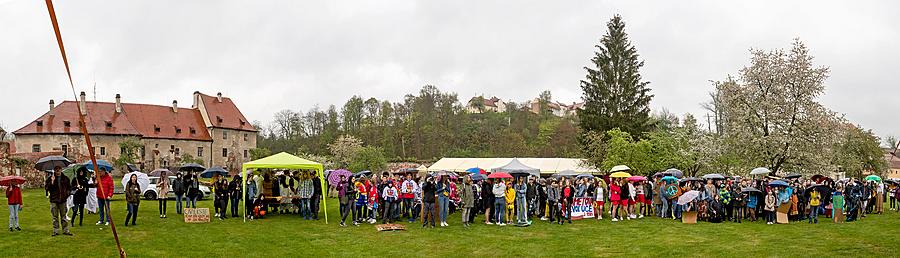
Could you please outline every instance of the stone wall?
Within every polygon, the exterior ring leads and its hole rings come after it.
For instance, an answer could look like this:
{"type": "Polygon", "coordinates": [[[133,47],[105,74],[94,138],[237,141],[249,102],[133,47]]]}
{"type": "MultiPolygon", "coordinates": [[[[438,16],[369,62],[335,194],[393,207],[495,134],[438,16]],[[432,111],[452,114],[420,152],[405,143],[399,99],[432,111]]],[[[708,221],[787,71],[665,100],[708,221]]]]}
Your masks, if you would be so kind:
{"type": "Polygon", "coordinates": [[[211,164],[226,167],[231,173],[237,173],[241,164],[250,161],[249,150],[257,147],[257,133],[253,132],[220,128],[212,128],[209,130],[213,141],[211,151],[211,164]]]}

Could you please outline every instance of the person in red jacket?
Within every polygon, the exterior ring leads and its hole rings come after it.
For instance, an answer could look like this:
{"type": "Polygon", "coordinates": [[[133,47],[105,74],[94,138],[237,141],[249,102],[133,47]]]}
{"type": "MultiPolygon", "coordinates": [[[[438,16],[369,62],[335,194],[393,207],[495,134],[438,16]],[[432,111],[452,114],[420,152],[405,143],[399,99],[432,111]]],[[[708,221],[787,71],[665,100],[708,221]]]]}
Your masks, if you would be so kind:
{"type": "Polygon", "coordinates": [[[98,180],[97,188],[98,209],[99,219],[96,225],[109,225],[109,202],[113,195],[114,186],[112,178],[106,168],[100,168],[100,177],[98,180]]]}
{"type": "Polygon", "coordinates": [[[16,231],[21,231],[19,224],[18,214],[23,204],[21,190],[18,185],[12,184],[5,190],[5,194],[8,199],[9,211],[9,231],[18,230],[16,231]]]}

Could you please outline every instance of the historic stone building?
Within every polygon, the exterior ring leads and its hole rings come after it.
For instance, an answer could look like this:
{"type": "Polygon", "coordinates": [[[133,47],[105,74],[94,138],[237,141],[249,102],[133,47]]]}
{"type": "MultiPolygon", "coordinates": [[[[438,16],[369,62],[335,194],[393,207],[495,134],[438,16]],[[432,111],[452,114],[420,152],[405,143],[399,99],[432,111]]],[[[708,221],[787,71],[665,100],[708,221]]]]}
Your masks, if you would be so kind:
{"type": "Polygon", "coordinates": [[[189,108],[179,107],[176,100],[169,106],[123,103],[117,93],[115,103],[86,101],[83,91],[79,101],[65,101],[56,107],[51,99],[49,111],[15,132],[15,147],[18,153],[59,151],[71,159],[82,161],[86,159],[87,148],[80,130],[77,104],[81,106],[97,157],[111,162],[120,156],[119,143],[132,136],[141,143],[140,160],[136,162],[145,172],[157,168],[179,166],[187,156],[204,161],[205,166],[223,166],[235,172],[243,162],[249,161],[249,151],[256,147],[257,131],[243,115],[231,99],[221,95],[211,96],[197,92],[193,93],[193,105],[189,108]]]}

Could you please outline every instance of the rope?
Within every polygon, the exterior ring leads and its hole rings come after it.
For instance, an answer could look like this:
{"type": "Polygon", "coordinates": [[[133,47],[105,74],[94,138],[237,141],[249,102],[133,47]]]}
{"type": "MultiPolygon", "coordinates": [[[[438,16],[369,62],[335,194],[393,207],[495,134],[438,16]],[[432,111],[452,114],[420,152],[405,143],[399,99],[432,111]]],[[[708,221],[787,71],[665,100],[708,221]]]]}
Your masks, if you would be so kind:
{"type": "MultiPolygon", "coordinates": [[[[72,92],[77,102],[78,98],[75,93],[75,89],[62,38],[55,11],[53,7],[52,0],[45,0],[52,23],[59,48],[66,70],[72,92]]],[[[81,131],[85,138],[90,158],[93,164],[95,176],[99,182],[100,179],[99,170],[97,163],[90,136],[87,130],[86,126],[84,113],[80,104],[78,105],[80,127],[81,131]]],[[[101,208],[106,209],[106,214],[111,226],[111,230],[115,239],[118,250],[121,258],[127,257],[122,247],[116,230],[114,221],[111,216],[110,210],[108,204],[101,208]]],[[[98,192],[101,196],[105,196],[102,186],[98,187],[98,192]]]]}

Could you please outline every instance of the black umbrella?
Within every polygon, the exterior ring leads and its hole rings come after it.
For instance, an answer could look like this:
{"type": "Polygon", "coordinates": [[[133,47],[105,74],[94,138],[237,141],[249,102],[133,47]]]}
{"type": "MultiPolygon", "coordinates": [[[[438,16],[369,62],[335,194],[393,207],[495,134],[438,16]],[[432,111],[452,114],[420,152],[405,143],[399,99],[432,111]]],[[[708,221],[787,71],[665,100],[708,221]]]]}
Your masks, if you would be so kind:
{"type": "Polygon", "coordinates": [[[217,175],[227,176],[229,172],[225,170],[221,167],[213,167],[203,171],[200,175],[200,177],[207,178],[212,178],[214,175],[219,174],[217,175]]]}
{"type": "Polygon", "coordinates": [[[358,177],[367,175],[371,174],[371,171],[365,170],[367,171],[356,172],[358,173],[353,174],[353,177],[358,177]]]}
{"type": "Polygon", "coordinates": [[[702,181],[702,179],[694,177],[688,177],[681,180],[683,182],[702,181]]]}
{"type": "Polygon", "coordinates": [[[203,166],[199,164],[193,163],[183,164],[178,170],[180,171],[193,172],[201,172],[207,169],[203,166]]]}
{"type": "Polygon", "coordinates": [[[128,163],[127,165],[126,163],[126,166],[130,173],[131,172],[140,171],[136,165],[128,163]]]}
{"type": "Polygon", "coordinates": [[[792,173],[787,175],[783,178],[788,179],[793,179],[802,177],[802,175],[796,173],[792,173]]]}
{"type": "Polygon", "coordinates": [[[66,158],[62,156],[48,156],[38,160],[35,164],[34,168],[40,171],[52,171],[56,167],[67,168],[72,162],[66,158]]]}

